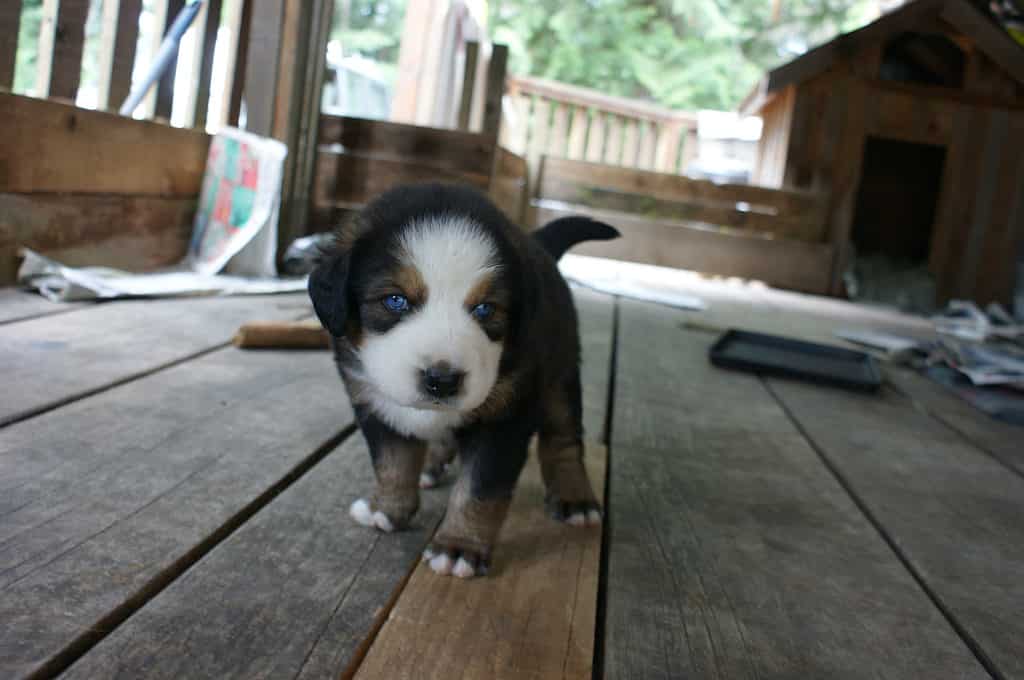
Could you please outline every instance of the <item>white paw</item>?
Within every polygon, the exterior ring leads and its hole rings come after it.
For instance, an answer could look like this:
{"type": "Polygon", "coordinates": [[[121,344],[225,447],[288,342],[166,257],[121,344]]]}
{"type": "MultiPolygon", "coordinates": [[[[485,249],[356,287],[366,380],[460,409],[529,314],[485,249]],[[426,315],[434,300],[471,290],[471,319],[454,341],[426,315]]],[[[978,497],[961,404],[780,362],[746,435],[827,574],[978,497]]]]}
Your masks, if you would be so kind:
{"type": "Polygon", "coordinates": [[[373,511],[367,499],[357,499],[350,507],[350,516],[358,523],[364,526],[376,528],[385,532],[390,532],[394,531],[394,526],[388,517],[383,513],[379,511],[373,511]]]}
{"type": "Polygon", "coordinates": [[[475,568],[467,561],[464,558],[460,557],[455,564],[451,571],[452,575],[465,579],[472,578],[475,574],[475,568]]]}
{"type": "Polygon", "coordinates": [[[437,485],[438,481],[436,477],[432,474],[425,472],[420,474],[419,480],[419,484],[420,488],[427,489],[433,488],[437,485]]]}
{"type": "Polygon", "coordinates": [[[428,557],[430,568],[436,573],[444,575],[448,574],[452,572],[453,562],[451,558],[446,554],[442,553],[428,557]]]}
{"type": "Polygon", "coordinates": [[[572,526],[578,527],[591,526],[596,526],[601,524],[601,516],[599,511],[595,510],[590,510],[585,513],[581,512],[577,512],[572,514],[566,519],[566,523],[572,526]]]}

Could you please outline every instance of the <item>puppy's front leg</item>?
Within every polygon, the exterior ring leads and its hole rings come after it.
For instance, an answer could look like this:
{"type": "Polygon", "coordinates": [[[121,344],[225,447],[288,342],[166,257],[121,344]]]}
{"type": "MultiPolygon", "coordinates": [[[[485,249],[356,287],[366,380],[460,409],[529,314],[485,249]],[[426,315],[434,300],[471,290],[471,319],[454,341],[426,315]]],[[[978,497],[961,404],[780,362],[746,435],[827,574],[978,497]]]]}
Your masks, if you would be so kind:
{"type": "Polygon", "coordinates": [[[350,514],[358,523],[388,532],[405,527],[419,507],[419,476],[423,467],[427,444],[420,440],[404,436],[389,428],[371,414],[357,410],[360,426],[368,445],[377,483],[375,493],[368,499],[359,499],[351,505],[350,514]]]}
{"type": "Polygon", "coordinates": [[[518,478],[526,459],[529,433],[507,428],[482,428],[459,436],[460,473],[449,500],[446,516],[424,555],[434,572],[466,578],[487,574],[494,544],[506,516],[518,478]]]}

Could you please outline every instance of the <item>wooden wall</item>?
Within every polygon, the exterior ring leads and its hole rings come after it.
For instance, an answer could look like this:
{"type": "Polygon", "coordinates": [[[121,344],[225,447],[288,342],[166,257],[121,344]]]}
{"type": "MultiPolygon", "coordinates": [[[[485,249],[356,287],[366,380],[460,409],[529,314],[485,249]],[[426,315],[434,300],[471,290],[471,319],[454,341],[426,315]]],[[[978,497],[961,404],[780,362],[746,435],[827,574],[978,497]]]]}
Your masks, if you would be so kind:
{"type": "Polygon", "coordinates": [[[496,137],[492,135],[322,114],[320,119],[316,166],[311,195],[309,231],[332,229],[350,211],[357,209],[378,194],[398,184],[436,181],[467,184],[489,193],[494,201],[515,221],[524,224],[527,195],[526,163],[522,158],[496,145],[496,137]]]}
{"type": "Polygon", "coordinates": [[[17,263],[16,250],[23,245],[71,265],[104,265],[138,271],[174,264],[185,254],[206,160],[209,138],[205,133],[120,117],[113,114],[76,108],[70,105],[0,92],[0,115],[5,131],[0,137],[0,285],[13,284],[17,263]]]}

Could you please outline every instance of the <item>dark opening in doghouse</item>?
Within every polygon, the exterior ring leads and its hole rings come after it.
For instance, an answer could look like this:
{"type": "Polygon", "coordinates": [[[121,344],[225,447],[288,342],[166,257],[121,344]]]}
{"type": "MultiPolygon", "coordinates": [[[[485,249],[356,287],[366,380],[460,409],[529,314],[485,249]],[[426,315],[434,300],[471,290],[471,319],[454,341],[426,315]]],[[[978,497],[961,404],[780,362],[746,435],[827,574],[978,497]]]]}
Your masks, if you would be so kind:
{"type": "Polygon", "coordinates": [[[891,303],[908,310],[928,311],[934,303],[934,287],[927,267],[946,154],[944,147],[872,138],[868,138],[864,151],[860,186],[856,201],[851,235],[856,255],[854,270],[857,297],[891,303]]]}
{"type": "Polygon", "coordinates": [[[947,37],[942,35],[904,32],[887,43],[884,50],[878,78],[888,81],[928,85],[951,88],[962,88],[966,60],[963,51],[947,37]]]}

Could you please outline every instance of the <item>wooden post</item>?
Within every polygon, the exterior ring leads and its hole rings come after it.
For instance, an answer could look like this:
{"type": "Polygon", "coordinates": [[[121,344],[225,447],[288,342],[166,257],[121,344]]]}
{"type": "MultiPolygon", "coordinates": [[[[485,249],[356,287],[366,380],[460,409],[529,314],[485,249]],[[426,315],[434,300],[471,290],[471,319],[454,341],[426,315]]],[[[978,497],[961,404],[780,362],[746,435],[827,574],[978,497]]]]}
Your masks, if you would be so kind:
{"type": "Polygon", "coordinates": [[[229,61],[221,101],[221,110],[218,115],[218,123],[237,127],[239,121],[245,76],[247,66],[248,44],[253,2],[249,0],[230,0],[231,4],[228,10],[227,24],[230,32],[230,42],[226,51],[229,61]]]}
{"type": "Polygon", "coordinates": [[[139,17],[142,6],[142,0],[104,0],[98,69],[97,96],[97,109],[117,110],[129,94],[137,42],[139,17]]]}
{"type": "Polygon", "coordinates": [[[474,90],[476,82],[476,73],[479,48],[479,44],[475,41],[467,41],[465,48],[465,59],[463,73],[462,87],[458,117],[458,129],[469,132],[470,124],[470,116],[472,107],[474,90]]]}
{"type": "Polygon", "coordinates": [[[20,22],[22,0],[6,0],[0,7],[0,89],[13,89],[13,85],[17,50],[17,44],[20,22]]]}
{"type": "Polygon", "coordinates": [[[316,139],[325,66],[326,49],[333,6],[333,0],[261,0],[253,4],[244,89],[247,115],[246,130],[279,139],[289,147],[283,177],[278,242],[279,257],[292,239],[306,233],[309,197],[316,151],[316,139]]]}
{"type": "Polygon", "coordinates": [[[508,52],[508,47],[504,45],[494,44],[488,66],[486,85],[486,95],[482,133],[491,136],[496,140],[500,129],[502,101],[504,94],[508,52]]]}

